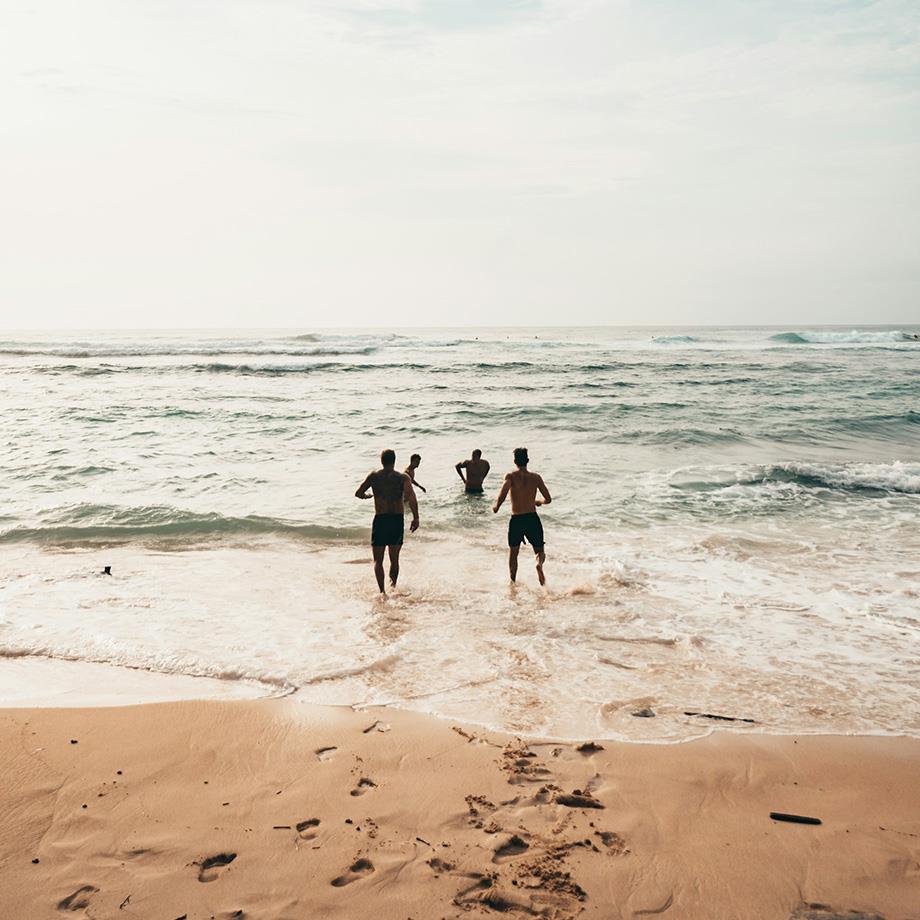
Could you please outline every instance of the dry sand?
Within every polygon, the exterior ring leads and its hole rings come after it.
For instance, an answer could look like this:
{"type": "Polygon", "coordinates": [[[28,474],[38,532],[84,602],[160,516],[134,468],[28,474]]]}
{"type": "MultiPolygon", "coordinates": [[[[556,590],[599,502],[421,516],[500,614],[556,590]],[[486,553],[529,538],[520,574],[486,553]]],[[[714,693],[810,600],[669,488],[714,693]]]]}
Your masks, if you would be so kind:
{"type": "Polygon", "coordinates": [[[431,920],[477,916],[631,918],[739,918],[920,917],[920,741],[894,738],[771,737],[720,732],[703,740],[673,746],[609,743],[581,752],[572,744],[530,743],[418,715],[384,710],[357,712],[278,701],[180,702],[106,709],[0,710],[3,785],[0,804],[0,917],[9,920],[74,916],[110,920],[361,918],[431,920]],[[773,822],[771,810],[818,816],[820,827],[773,822]]]}

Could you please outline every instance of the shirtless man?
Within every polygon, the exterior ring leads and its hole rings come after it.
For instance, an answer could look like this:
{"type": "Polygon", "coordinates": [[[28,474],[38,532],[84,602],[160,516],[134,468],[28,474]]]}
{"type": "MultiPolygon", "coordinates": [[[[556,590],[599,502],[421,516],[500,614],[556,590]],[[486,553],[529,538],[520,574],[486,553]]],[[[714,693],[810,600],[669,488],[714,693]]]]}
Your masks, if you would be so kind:
{"type": "Polygon", "coordinates": [[[427,493],[427,489],[415,480],[415,472],[419,466],[421,461],[421,456],[417,453],[410,456],[410,464],[404,472],[410,479],[413,486],[419,488],[423,493],[427,493]]]}
{"type": "Polygon", "coordinates": [[[545,585],[543,566],[545,559],[543,526],[535,508],[551,503],[551,496],[541,476],[526,470],[529,460],[527,448],[515,448],[514,459],[517,470],[507,473],[492,511],[497,514],[510,490],[512,511],[508,533],[510,578],[513,584],[516,578],[520,545],[525,540],[532,545],[536,558],[536,568],[540,584],[545,585]],[[535,497],[538,491],[543,496],[542,500],[535,497]]]}
{"type": "Polygon", "coordinates": [[[477,449],[472,452],[471,459],[458,462],[455,467],[461,479],[464,483],[466,494],[483,494],[483,483],[490,470],[490,464],[482,458],[482,451],[477,449]],[[463,470],[467,471],[465,477],[463,470]]]}
{"type": "Polygon", "coordinates": [[[404,535],[404,503],[408,503],[413,516],[409,532],[415,532],[419,526],[418,503],[409,477],[395,470],[396,455],[392,449],[386,449],[381,454],[382,469],[370,473],[354,493],[358,499],[370,499],[371,495],[366,494],[368,489],[372,490],[376,513],[373,521],[371,537],[375,574],[380,593],[385,595],[383,562],[385,550],[389,552],[390,565],[389,570],[390,585],[395,589],[399,572],[399,557],[404,535]]]}

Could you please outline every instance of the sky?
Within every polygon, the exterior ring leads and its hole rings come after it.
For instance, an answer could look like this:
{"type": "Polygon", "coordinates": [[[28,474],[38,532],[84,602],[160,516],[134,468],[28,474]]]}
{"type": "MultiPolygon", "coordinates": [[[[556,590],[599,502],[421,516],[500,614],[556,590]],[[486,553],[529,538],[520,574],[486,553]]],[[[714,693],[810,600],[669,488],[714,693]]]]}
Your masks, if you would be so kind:
{"type": "Polygon", "coordinates": [[[920,323],[920,3],[905,0],[286,0],[0,0],[0,324],[8,328],[464,325],[920,323]]]}

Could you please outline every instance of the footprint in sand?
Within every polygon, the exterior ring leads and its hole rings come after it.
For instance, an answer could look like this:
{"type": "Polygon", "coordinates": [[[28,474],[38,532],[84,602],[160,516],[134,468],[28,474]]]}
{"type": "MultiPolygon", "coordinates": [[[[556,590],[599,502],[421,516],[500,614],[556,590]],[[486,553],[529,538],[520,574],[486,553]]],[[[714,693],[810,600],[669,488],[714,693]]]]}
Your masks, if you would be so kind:
{"type": "Polygon", "coordinates": [[[560,805],[571,808],[580,808],[603,809],[605,806],[599,801],[587,790],[576,790],[571,794],[557,794],[555,798],[555,802],[560,805]]]}
{"type": "Polygon", "coordinates": [[[315,750],[316,757],[321,761],[327,761],[332,759],[334,754],[337,750],[337,747],[333,746],[326,746],[315,750]]]}
{"type": "Polygon", "coordinates": [[[527,842],[517,835],[513,835],[495,849],[492,863],[501,863],[513,858],[527,851],[530,848],[527,842]]]}
{"type": "Polygon", "coordinates": [[[317,835],[316,829],[320,823],[320,819],[316,818],[310,818],[296,824],[296,829],[301,839],[306,840],[313,840],[317,835]]]}
{"type": "Polygon", "coordinates": [[[203,882],[211,882],[215,880],[219,877],[221,869],[234,861],[236,857],[236,853],[222,853],[203,859],[199,865],[198,881],[203,882]]]}
{"type": "Polygon", "coordinates": [[[601,841],[607,849],[610,855],[624,855],[630,852],[626,846],[626,842],[622,836],[614,832],[602,831],[595,831],[595,836],[600,838],[601,841]]]}
{"type": "Polygon", "coordinates": [[[350,796],[359,796],[364,794],[371,788],[376,788],[376,783],[370,779],[365,777],[360,778],[356,787],[350,791],[350,796]]]}
{"type": "Polygon", "coordinates": [[[91,885],[84,885],[71,894],[60,901],[57,906],[58,911],[75,911],[82,910],[89,907],[92,896],[100,890],[96,887],[91,885]]]}
{"type": "Polygon", "coordinates": [[[433,857],[427,861],[427,865],[435,872],[437,878],[439,874],[452,872],[456,868],[455,864],[437,857],[433,857]]]}
{"type": "Polygon", "coordinates": [[[343,887],[352,883],[374,872],[375,868],[370,860],[365,858],[359,858],[352,864],[346,872],[332,880],[330,884],[334,887],[343,887]]]}
{"type": "Polygon", "coordinates": [[[633,910],[633,916],[644,916],[662,914],[669,910],[673,904],[673,895],[669,893],[662,901],[660,897],[656,899],[657,903],[653,906],[646,908],[633,910]]]}

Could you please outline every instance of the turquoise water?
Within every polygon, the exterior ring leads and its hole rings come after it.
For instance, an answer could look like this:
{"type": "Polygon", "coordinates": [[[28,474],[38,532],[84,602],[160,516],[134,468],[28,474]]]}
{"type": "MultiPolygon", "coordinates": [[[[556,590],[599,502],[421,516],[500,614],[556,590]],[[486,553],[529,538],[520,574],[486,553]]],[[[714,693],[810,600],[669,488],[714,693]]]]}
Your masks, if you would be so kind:
{"type": "Polygon", "coordinates": [[[2,514],[0,518],[0,648],[6,654],[42,654],[262,681],[330,702],[392,702],[523,731],[675,738],[697,731],[684,709],[728,709],[777,730],[920,731],[920,690],[915,679],[920,611],[920,327],[872,328],[421,330],[395,332],[7,333],[0,340],[2,514]],[[421,531],[405,547],[404,593],[380,609],[365,562],[370,508],[352,495],[383,447],[422,454],[421,531]],[[556,499],[545,511],[550,591],[539,592],[528,564],[516,593],[505,586],[505,519],[492,516],[489,503],[517,445],[525,445],[556,499]],[[465,497],[453,466],[478,446],[494,466],[484,501],[465,497]],[[90,576],[104,559],[135,574],[102,583],[90,576]],[[631,718],[631,708],[648,699],[661,711],[655,720],[631,718]]]}

